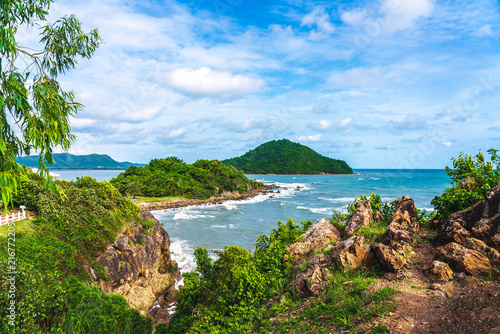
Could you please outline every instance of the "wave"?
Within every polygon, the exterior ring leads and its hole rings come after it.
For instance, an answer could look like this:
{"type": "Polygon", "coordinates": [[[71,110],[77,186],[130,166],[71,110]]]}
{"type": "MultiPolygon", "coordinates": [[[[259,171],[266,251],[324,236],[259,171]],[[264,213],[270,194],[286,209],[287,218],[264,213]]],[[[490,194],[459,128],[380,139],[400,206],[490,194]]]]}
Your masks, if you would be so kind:
{"type": "Polygon", "coordinates": [[[320,197],[317,199],[324,200],[334,202],[344,202],[353,203],[355,198],[353,197],[348,197],[334,198],[330,198],[320,197]]]}
{"type": "Polygon", "coordinates": [[[228,225],[211,225],[211,228],[229,228],[233,229],[237,228],[234,224],[230,224],[228,225]]]}
{"type": "Polygon", "coordinates": [[[211,215],[202,214],[198,211],[194,210],[190,210],[189,207],[188,208],[184,208],[184,210],[182,210],[176,213],[172,219],[175,220],[185,220],[189,219],[208,218],[215,218],[215,216],[211,215]]]}
{"type": "Polygon", "coordinates": [[[317,214],[329,214],[334,210],[331,208],[311,208],[302,206],[298,206],[297,209],[302,210],[307,210],[317,214]]]}

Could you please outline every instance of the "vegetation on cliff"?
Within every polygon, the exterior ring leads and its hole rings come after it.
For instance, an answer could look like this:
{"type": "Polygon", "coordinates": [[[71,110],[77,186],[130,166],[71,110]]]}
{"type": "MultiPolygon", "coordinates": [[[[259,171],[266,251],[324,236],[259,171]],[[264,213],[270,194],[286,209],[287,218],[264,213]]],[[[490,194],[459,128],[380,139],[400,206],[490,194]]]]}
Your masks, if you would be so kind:
{"type": "Polygon", "coordinates": [[[193,164],[188,164],[175,157],[170,157],[165,159],[153,159],[150,163],[143,167],[129,167],[126,171],[110,181],[121,193],[131,196],[147,196],[152,197],[175,196],[183,196],[202,199],[220,195],[224,192],[231,192],[236,191],[242,193],[252,188],[257,188],[264,184],[246,178],[242,172],[231,166],[227,166],[216,160],[199,160],[193,164]]]}
{"type": "Polygon", "coordinates": [[[244,171],[247,174],[320,174],[324,173],[329,174],[353,174],[352,170],[345,161],[324,157],[308,147],[297,143],[292,142],[286,139],[276,140],[265,143],[239,157],[225,160],[224,159],[223,163],[244,171]]]}
{"type": "Polygon", "coordinates": [[[29,210],[36,215],[36,219],[16,224],[15,233],[9,233],[8,226],[1,226],[0,231],[0,272],[5,273],[15,271],[15,299],[9,298],[11,285],[6,274],[0,282],[0,300],[1,318],[5,320],[12,300],[15,300],[15,327],[4,321],[0,324],[0,333],[39,333],[43,332],[60,333],[150,333],[152,329],[152,320],[141,316],[137,310],[130,308],[122,296],[105,294],[96,287],[88,287],[82,284],[91,280],[83,268],[87,265],[95,269],[101,277],[106,277],[106,272],[95,260],[114,240],[124,223],[138,219],[139,209],[130,200],[126,199],[108,182],[98,182],[89,177],[82,178],[73,183],[55,181],[64,192],[64,198],[52,193],[43,186],[43,181],[39,175],[32,173],[22,174],[18,193],[14,199],[17,205],[26,205],[29,210]]]}
{"type": "Polygon", "coordinates": [[[431,203],[437,211],[439,217],[444,217],[451,213],[462,210],[470,206],[483,199],[487,192],[491,189],[500,184],[500,157],[497,150],[491,149],[486,152],[490,153],[490,161],[486,160],[483,153],[479,152],[475,157],[467,155],[461,152],[457,159],[453,158],[453,168],[446,167],[446,172],[450,177],[452,186],[444,190],[443,194],[434,198],[431,203]]]}

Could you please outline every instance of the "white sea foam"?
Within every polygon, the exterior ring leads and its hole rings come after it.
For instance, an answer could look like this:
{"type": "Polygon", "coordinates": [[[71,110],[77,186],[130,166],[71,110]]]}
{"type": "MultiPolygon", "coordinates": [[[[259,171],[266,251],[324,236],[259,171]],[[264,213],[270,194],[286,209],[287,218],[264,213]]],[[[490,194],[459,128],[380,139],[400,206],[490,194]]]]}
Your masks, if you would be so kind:
{"type": "MultiPolygon", "coordinates": [[[[171,241],[170,251],[171,253],[171,259],[177,262],[179,268],[182,273],[195,271],[196,267],[194,253],[194,249],[190,246],[186,240],[182,240],[177,238],[172,238],[171,241]]],[[[176,281],[175,286],[177,290],[179,285],[183,285],[183,277],[178,281],[176,281]]]]}
{"type": "Polygon", "coordinates": [[[211,228],[226,228],[229,226],[225,225],[211,225],[211,228]]]}
{"type": "Polygon", "coordinates": [[[317,214],[328,214],[332,212],[334,210],[330,208],[311,208],[302,206],[298,206],[297,209],[306,210],[310,211],[317,214]]]}
{"type": "Polygon", "coordinates": [[[175,220],[191,220],[201,218],[213,218],[216,216],[211,215],[201,214],[199,211],[191,209],[191,207],[186,207],[176,213],[172,219],[175,220]]]}
{"type": "Polygon", "coordinates": [[[349,197],[333,198],[329,198],[319,197],[319,199],[324,200],[330,201],[333,202],[347,202],[351,203],[354,202],[354,197],[349,197]]]}

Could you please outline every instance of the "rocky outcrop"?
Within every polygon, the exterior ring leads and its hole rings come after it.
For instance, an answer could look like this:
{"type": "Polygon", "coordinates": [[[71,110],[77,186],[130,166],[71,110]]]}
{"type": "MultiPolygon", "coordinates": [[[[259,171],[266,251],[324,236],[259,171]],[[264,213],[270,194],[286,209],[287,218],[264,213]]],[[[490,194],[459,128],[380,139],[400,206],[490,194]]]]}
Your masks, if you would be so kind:
{"type": "Polygon", "coordinates": [[[398,271],[406,264],[406,260],[404,256],[394,250],[392,247],[381,244],[374,244],[374,251],[376,258],[382,266],[384,268],[389,271],[394,272],[398,271]]]}
{"type": "Polygon", "coordinates": [[[404,196],[397,201],[395,208],[395,212],[392,218],[391,223],[397,223],[404,228],[409,228],[414,231],[418,231],[420,228],[420,224],[418,219],[418,215],[415,207],[413,199],[408,196],[404,196]]]}
{"type": "Polygon", "coordinates": [[[290,252],[290,256],[297,260],[302,258],[309,253],[324,248],[329,244],[333,246],[340,238],[340,233],[335,226],[332,225],[328,219],[323,218],[316,221],[301,237],[301,241],[288,246],[286,249],[290,252]]]}
{"type": "Polygon", "coordinates": [[[364,226],[369,226],[373,220],[373,218],[371,210],[371,206],[369,202],[365,200],[362,200],[355,203],[355,210],[349,219],[347,223],[344,231],[345,237],[349,238],[349,237],[353,236],[358,229],[364,226]]]}
{"type": "Polygon", "coordinates": [[[483,241],[489,246],[499,251],[500,249],[500,185],[488,191],[485,199],[473,205],[466,209],[449,215],[444,219],[436,222],[438,230],[439,236],[442,242],[464,242],[470,237],[483,241]]]}
{"type": "Polygon", "coordinates": [[[465,272],[466,274],[478,277],[484,277],[490,275],[492,272],[492,267],[490,262],[486,256],[477,251],[466,248],[456,243],[452,242],[443,247],[440,247],[436,255],[436,259],[448,263],[453,270],[459,272],[465,272]]]}
{"type": "MultiPolygon", "coordinates": [[[[101,287],[104,291],[122,294],[131,306],[139,310],[144,316],[157,300],[159,297],[170,298],[174,296],[174,279],[178,275],[177,264],[171,260],[170,251],[170,239],[168,234],[150,212],[142,211],[142,222],[131,222],[117,237],[115,241],[97,261],[106,269],[109,279],[108,283],[96,274],[91,276],[101,287]],[[149,219],[150,224],[142,224],[149,219]]],[[[89,267],[87,271],[91,273],[96,271],[89,267]]]]}
{"type": "Polygon", "coordinates": [[[371,251],[371,247],[365,243],[365,238],[361,236],[354,236],[334,246],[331,252],[333,261],[340,267],[346,270],[355,270],[364,266],[367,267],[373,264],[373,255],[371,251]]]}
{"type": "Polygon", "coordinates": [[[398,223],[394,222],[389,225],[386,230],[385,235],[385,243],[398,250],[405,250],[409,249],[410,244],[415,244],[415,240],[412,233],[404,229],[404,227],[398,223]]]}

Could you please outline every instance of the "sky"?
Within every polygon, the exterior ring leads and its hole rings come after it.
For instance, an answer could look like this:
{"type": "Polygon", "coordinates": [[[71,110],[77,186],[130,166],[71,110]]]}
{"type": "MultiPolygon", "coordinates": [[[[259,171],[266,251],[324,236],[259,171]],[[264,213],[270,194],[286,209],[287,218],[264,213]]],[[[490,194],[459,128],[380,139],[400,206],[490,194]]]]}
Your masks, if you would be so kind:
{"type": "MultiPolygon", "coordinates": [[[[68,152],[76,154],[107,153],[116,160],[146,163],[155,158],[176,156],[190,163],[200,159],[223,159],[239,156],[266,141],[285,138],[308,146],[324,156],[345,160],[352,168],[444,168],[462,151],[470,155],[493,147],[500,148],[500,1],[369,0],[365,1],[239,0],[164,1],[113,0],[55,0],[50,9],[50,21],[74,13],[86,30],[97,28],[104,42],[90,61],[81,61],[75,70],[58,78],[64,88],[75,92],[77,101],[86,106],[70,121],[77,140],[68,152]]],[[[19,34],[19,42],[29,44],[37,38],[37,31],[22,29],[19,34]]]]}

